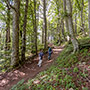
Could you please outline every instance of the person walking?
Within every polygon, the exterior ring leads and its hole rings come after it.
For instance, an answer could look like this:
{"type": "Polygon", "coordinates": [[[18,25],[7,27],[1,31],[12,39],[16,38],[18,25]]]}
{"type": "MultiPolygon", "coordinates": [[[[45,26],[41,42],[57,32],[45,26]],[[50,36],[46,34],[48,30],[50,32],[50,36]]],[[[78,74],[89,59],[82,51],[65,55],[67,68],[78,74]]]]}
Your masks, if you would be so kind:
{"type": "Polygon", "coordinates": [[[51,48],[52,47],[48,47],[48,52],[49,56],[48,54],[48,60],[52,59],[51,58],[51,55],[53,52],[51,48]]]}
{"type": "Polygon", "coordinates": [[[42,50],[41,48],[39,55],[39,59],[38,66],[41,67],[43,56],[44,55],[42,50]]]}

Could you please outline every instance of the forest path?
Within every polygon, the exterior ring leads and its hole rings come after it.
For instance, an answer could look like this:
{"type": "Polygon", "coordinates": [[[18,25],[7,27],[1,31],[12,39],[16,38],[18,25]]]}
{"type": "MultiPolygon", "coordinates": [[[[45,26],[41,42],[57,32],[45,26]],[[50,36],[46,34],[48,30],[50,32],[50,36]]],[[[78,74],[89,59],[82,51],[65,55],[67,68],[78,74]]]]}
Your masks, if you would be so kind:
{"type": "Polygon", "coordinates": [[[55,46],[53,50],[53,53],[51,57],[51,60],[48,60],[48,54],[45,54],[43,59],[42,66],[40,67],[37,66],[38,61],[38,57],[37,57],[33,59],[33,63],[31,65],[29,62],[27,63],[22,67],[16,70],[12,71],[8,73],[6,73],[2,76],[1,74],[0,77],[0,90],[9,90],[13,85],[18,84],[16,83],[23,79],[25,80],[25,82],[29,79],[31,79],[35,77],[38,73],[45,70],[52,64],[54,60],[56,60],[60,53],[63,49],[63,46],[56,46],[58,47],[55,46]]]}

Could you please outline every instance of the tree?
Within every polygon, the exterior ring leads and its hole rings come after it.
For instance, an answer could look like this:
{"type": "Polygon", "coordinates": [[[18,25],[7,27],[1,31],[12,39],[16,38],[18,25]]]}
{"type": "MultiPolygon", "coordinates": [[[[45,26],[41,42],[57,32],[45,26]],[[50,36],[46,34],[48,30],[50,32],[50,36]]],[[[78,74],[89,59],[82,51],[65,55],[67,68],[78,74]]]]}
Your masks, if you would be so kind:
{"type": "Polygon", "coordinates": [[[61,36],[60,35],[61,27],[60,18],[61,20],[60,15],[60,9],[61,11],[60,6],[60,0],[56,1],[57,13],[57,17],[58,15],[57,20],[58,18],[57,23],[57,30],[58,42],[60,46],[61,43],[61,36]]]}
{"type": "Polygon", "coordinates": [[[8,4],[7,5],[7,15],[6,28],[6,48],[5,46],[6,50],[9,50],[10,48],[10,40],[11,42],[10,35],[10,8],[8,4]]]}
{"type": "Polygon", "coordinates": [[[22,38],[22,48],[21,57],[21,61],[25,61],[25,57],[26,45],[26,28],[27,20],[27,16],[28,4],[28,0],[26,0],[25,10],[24,21],[23,27],[22,38]]]}
{"type": "Polygon", "coordinates": [[[43,0],[43,6],[44,14],[43,12],[44,16],[43,14],[44,18],[44,27],[45,35],[44,48],[45,50],[47,47],[47,24],[46,11],[46,0],[43,0]]]}
{"type": "Polygon", "coordinates": [[[20,0],[14,0],[13,13],[13,25],[12,38],[12,54],[11,65],[14,66],[18,65],[19,63],[19,23],[20,9],[20,0]]]}
{"type": "Polygon", "coordinates": [[[77,37],[77,13],[76,6],[76,2],[75,4],[75,34],[77,37]]]}
{"type": "Polygon", "coordinates": [[[88,10],[89,14],[88,12],[88,18],[89,30],[89,38],[90,36],[90,0],[88,0],[88,10]]]}
{"type": "Polygon", "coordinates": [[[84,0],[81,0],[81,31],[82,31],[84,36],[85,36],[84,25],[84,13],[83,15],[84,11],[83,13],[84,5],[84,0]]]}
{"type": "Polygon", "coordinates": [[[43,44],[45,40],[44,39],[45,35],[44,34],[44,25],[42,25],[42,44],[43,44]]]}
{"type": "Polygon", "coordinates": [[[61,19],[61,23],[62,33],[62,37],[65,42],[65,38],[64,29],[64,21],[65,20],[61,19]]]}
{"type": "Polygon", "coordinates": [[[34,39],[35,43],[35,52],[37,55],[37,28],[36,15],[36,0],[34,0],[34,33],[35,41],[34,39]]]}
{"type": "Polygon", "coordinates": [[[68,20],[67,13],[66,4],[66,0],[63,0],[63,5],[64,15],[65,15],[64,17],[66,29],[67,36],[66,34],[67,37],[67,40],[69,40],[69,34],[68,36],[69,29],[68,20]]]}
{"type": "Polygon", "coordinates": [[[79,50],[79,44],[77,40],[74,35],[74,31],[73,33],[74,29],[73,28],[73,24],[72,20],[73,22],[72,17],[72,9],[71,0],[67,0],[67,4],[68,14],[68,19],[69,31],[70,36],[72,44],[73,44],[74,49],[73,53],[74,53],[79,50]]]}

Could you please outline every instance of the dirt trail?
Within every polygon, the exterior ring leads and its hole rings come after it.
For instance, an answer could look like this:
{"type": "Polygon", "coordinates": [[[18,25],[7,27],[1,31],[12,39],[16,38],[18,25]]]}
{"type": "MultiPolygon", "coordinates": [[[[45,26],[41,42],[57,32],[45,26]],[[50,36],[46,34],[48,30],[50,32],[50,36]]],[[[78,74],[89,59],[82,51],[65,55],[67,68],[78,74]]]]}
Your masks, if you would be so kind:
{"type": "Polygon", "coordinates": [[[23,79],[26,81],[29,79],[31,79],[35,77],[38,73],[45,70],[52,64],[55,59],[56,61],[56,59],[59,55],[60,53],[63,49],[63,47],[59,46],[60,47],[55,47],[53,50],[53,52],[51,60],[48,60],[48,54],[45,54],[44,57],[42,65],[42,67],[38,67],[37,65],[38,61],[38,57],[37,57],[33,59],[33,63],[31,65],[29,62],[24,65],[24,67],[21,67],[21,68],[11,72],[7,73],[6,74],[2,76],[1,74],[0,77],[0,90],[8,90],[14,85],[18,82],[23,79]]]}

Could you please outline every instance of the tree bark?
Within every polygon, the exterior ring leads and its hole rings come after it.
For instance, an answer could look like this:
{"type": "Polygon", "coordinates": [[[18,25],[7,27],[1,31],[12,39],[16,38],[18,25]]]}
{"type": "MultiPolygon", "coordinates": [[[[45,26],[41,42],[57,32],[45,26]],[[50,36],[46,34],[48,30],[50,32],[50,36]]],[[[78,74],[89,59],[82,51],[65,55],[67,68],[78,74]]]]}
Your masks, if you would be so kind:
{"type": "Polygon", "coordinates": [[[10,35],[10,8],[7,3],[7,15],[6,28],[6,45],[5,49],[8,50],[10,49],[10,40],[11,42],[10,35]]]}
{"type": "Polygon", "coordinates": [[[58,41],[59,46],[61,43],[61,38],[60,34],[61,30],[61,26],[60,23],[61,25],[60,20],[60,10],[59,1],[56,1],[57,9],[58,16],[57,14],[58,18],[57,25],[57,29],[58,41]]]}
{"type": "Polygon", "coordinates": [[[63,39],[65,42],[65,38],[64,29],[64,22],[62,18],[61,22],[62,34],[63,39]]]}
{"type": "Polygon", "coordinates": [[[58,17],[57,29],[57,34],[58,44],[60,45],[61,44],[61,40],[60,31],[61,27],[59,23],[60,23],[60,19],[58,17]]]}
{"type": "Polygon", "coordinates": [[[73,22],[72,17],[72,9],[71,0],[67,0],[67,4],[68,12],[68,19],[69,29],[69,33],[71,37],[71,39],[74,49],[73,53],[79,50],[79,44],[77,40],[74,35],[74,34],[73,30],[74,32],[73,28],[73,24],[72,20],[73,22]]]}
{"type": "Polygon", "coordinates": [[[77,35],[77,12],[75,15],[75,35],[77,35]]]}
{"type": "Polygon", "coordinates": [[[34,0],[34,13],[35,17],[34,24],[34,30],[35,42],[35,52],[37,56],[37,26],[36,22],[37,24],[36,19],[36,0],[34,0]]]}
{"type": "Polygon", "coordinates": [[[44,25],[42,25],[42,44],[44,44],[44,36],[45,38],[44,33],[44,25]]]}
{"type": "Polygon", "coordinates": [[[13,25],[12,38],[12,53],[11,66],[15,66],[15,65],[19,64],[19,22],[20,8],[20,0],[14,0],[14,5],[15,11],[13,8],[13,25]]]}
{"type": "Polygon", "coordinates": [[[82,26],[81,31],[82,31],[84,36],[85,36],[84,25],[84,21],[83,17],[84,19],[83,13],[84,1],[85,0],[82,0],[82,1],[81,5],[82,3],[81,8],[81,28],[82,26]]]}
{"type": "Polygon", "coordinates": [[[89,29],[89,38],[90,36],[90,0],[88,0],[88,10],[89,14],[88,12],[88,17],[89,29]]]}
{"type": "MultiPolygon", "coordinates": [[[[68,19],[68,17],[67,16],[63,17],[65,18],[65,24],[66,30],[67,36],[66,34],[67,40],[67,41],[71,40],[68,38],[70,38],[68,34],[69,30],[68,19]]],[[[63,0],[63,8],[65,15],[67,15],[66,2],[66,0],[63,0]]]]}
{"type": "Polygon", "coordinates": [[[22,46],[21,57],[21,61],[25,61],[25,57],[26,45],[26,30],[27,18],[28,5],[28,0],[26,0],[25,10],[24,21],[22,34],[22,46]]]}
{"type": "MultiPolygon", "coordinates": [[[[35,26],[34,21],[35,23],[34,16],[34,12],[32,8],[30,9],[31,11],[31,15],[32,19],[33,29],[31,37],[31,43],[33,43],[31,46],[31,50],[32,48],[31,53],[35,52],[33,51],[35,47],[35,41],[34,37],[35,39],[34,35],[35,37],[34,30],[34,24],[35,26]]],[[[30,1],[30,7],[33,7],[31,1],[31,0],[30,1]]]]}
{"type": "Polygon", "coordinates": [[[44,26],[45,36],[44,49],[48,48],[47,47],[47,24],[46,11],[46,0],[44,0],[43,3],[44,16],[44,26]]]}

